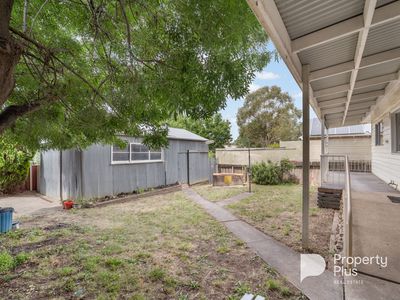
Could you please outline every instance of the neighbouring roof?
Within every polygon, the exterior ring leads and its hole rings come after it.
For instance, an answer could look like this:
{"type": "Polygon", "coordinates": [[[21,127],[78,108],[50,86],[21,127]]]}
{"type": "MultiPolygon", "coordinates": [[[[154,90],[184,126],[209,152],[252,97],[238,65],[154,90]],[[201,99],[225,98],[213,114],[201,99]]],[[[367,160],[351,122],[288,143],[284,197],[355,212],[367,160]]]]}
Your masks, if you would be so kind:
{"type": "Polygon", "coordinates": [[[175,128],[169,127],[168,138],[171,139],[185,140],[196,141],[201,141],[205,142],[208,141],[207,139],[200,136],[187,130],[179,128],[175,128]]]}
{"type": "MultiPolygon", "coordinates": [[[[364,136],[367,135],[371,135],[371,128],[370,124],[362,124],[358,125],[354,125],[334,128],[329,128],[328,131],[329,136],[336,135],[342,135],[340,136],[347,135],[360,135],[364,136]]],[[[310,125],[310,135],[313,136],[320,136],[321,132],[321,124],[318,118],[315,118],[311,120],[310,125]]]]}

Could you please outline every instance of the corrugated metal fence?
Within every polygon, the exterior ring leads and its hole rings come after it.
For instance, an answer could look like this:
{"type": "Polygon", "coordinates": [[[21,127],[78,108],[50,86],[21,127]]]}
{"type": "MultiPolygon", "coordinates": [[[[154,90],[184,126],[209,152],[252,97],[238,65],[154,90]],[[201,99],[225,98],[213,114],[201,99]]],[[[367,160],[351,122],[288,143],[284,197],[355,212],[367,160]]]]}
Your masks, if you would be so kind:
{"type": "Polygon", "coordinates": [[[215,171],[216,161],[214,158],[210,158],[208,151],[188,150],[184,152],[178,152],[178,165],[179,181],[182,183],[193,184],[201,182],[212,182],[212,175],[215,171]]]}

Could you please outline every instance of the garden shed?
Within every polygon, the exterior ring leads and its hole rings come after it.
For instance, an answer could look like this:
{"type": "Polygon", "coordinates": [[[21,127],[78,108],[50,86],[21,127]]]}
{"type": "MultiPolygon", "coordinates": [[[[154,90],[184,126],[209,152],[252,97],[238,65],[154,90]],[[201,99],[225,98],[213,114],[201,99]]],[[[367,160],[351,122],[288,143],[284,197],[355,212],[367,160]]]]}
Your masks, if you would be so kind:
{"type": "Polygon", "coordinates": [[[164,186],[179,183],[194,183],[208,180],[213,168],[208,158],[208,140],[184,129],[169,128],[168,139],[168,146],[159,150],[152,150],[141,143],[143,139],[132,137],[120,136],[129,143],[124,149],[114,145],[95,144],[83,150],[73,149],[63,151],[53,150],[41,153],[40,176],[40,193],[47,196],[63,200],[68,199],[89,199],[134,192],[139,190],[164,186]]]}

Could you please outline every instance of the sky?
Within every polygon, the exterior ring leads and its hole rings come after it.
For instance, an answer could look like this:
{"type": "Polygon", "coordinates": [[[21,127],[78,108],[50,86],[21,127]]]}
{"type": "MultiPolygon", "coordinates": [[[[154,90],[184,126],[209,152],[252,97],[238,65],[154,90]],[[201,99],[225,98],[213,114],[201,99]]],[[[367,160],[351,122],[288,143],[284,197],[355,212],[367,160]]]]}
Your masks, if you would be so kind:
{"type": "MultiPolygon", "coordinates": [[[[288,93],[293,99],[297,107],[301,109],[302,107],[302,94],[300,89],[282,59],[276,62],[274,58],[261,72],[257,73],[255,78],[250,87],[250,92],[252,92],[263,86],[269,86],[276,85],[281,87],[282,91],[288,93]]],[[[234,141],[238,135],[238,128],[236,122],[236,115],[238,110],[243,104],[243,99],[235,100],[228,98],[226,108],[220,111],[224,119],[228,119],[231,123],[231,133],[234,141]]],[[[310,108],[310,118],[315,118],[316,116],[313,110],[310,108]]],[[[268,50],[276,50],[271,42],[268,46],[268,50]]]]}

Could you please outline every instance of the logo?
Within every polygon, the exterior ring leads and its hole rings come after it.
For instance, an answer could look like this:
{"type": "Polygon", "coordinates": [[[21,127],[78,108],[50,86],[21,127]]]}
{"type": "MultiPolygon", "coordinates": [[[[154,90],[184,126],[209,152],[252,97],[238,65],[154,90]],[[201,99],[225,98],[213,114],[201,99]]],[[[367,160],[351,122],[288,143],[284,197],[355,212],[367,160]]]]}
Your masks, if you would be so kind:
{"type": "Polygon", "coordinates": [[[314,276],[318,276],[322,274],[324,272],[326,265],[325,261],[323,257],[317,254],[301,254],[300,260],[301,258],[300,278],[300,282],[302,282],[305,278],[314,276]]]}

